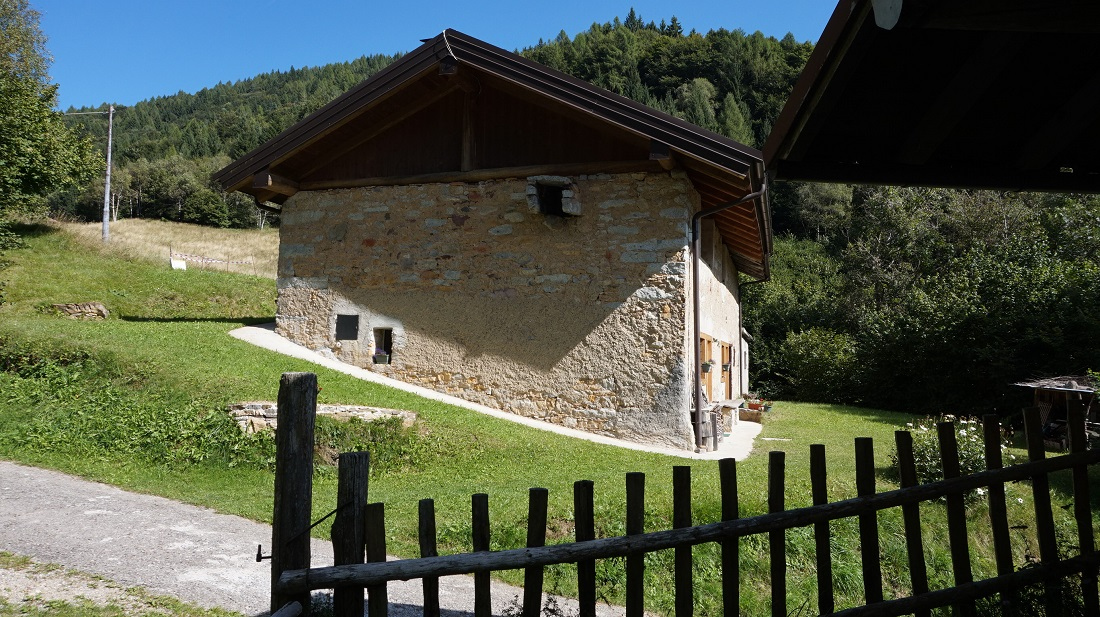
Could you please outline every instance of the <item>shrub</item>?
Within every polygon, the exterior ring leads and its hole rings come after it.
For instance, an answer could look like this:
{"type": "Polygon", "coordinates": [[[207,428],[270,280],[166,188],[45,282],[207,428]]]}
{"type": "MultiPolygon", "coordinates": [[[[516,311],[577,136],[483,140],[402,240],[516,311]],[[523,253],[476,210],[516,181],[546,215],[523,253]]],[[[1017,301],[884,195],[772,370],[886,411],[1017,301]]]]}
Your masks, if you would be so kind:
{"type": "MultiPolygon", "coordinates": [[[[952,422],[958,447],[960,470],[961,475],[968,475],[986,470],[984,439],[982,425],[978,419],[970,418],[957,419],[951,415],[934,417],[925,417],[914,423],[907,423],[906,427],[912,435],[914,461],[918,483],[925,484],[944,479],[940,445],[938,437],[937,424],[941,422],[952,422]]],[[[896,474],[899,467],[898,454],[896,448],[891,455],[891,466],[896,474]]],[[[984,494],[984,490],[979,489],[969,494],[976,497],[984,494]]],[[[1001,450],[1007,449],[1007,442],[1002,436],[1001,450]]],[[[1013,459],[1014,455],[1008,454],[1009,460],[1013,459]]]]}
{"type": "Polygon", "coordinates": [[[847,403],[855,402],[857,365],[855,341],[849,335],[822,328],[812,328],[801,333],[789,333],[782,347],[782,358],[789,372],[788,378],[794,397],[800,400],[818,402],[847,403]]]}

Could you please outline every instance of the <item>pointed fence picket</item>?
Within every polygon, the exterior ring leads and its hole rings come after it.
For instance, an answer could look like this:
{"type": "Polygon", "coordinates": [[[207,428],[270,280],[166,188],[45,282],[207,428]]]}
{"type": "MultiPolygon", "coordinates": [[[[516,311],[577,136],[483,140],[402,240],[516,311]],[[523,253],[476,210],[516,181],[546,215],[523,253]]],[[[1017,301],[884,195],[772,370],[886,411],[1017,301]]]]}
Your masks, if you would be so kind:
{"type": "MultiPolygon", "coordinates": [[[[952,423],[937,425],[945,479],[929,484],[917,485],[911,434],[902,430],[895,434],[901,489],[876,494],[873,443],[868,437],[855,440],[857,498],[828,503],[824,445],[812,445],[810,466],[812,506],[787,511],[784,499],[785,453],[769,452],[767,514],[746,518],[738,516],[736,464],[731,458],[720,461],[721,521],[706,523],[692,522],[690,466],[673,467],[673,529],[646,533],[643,528],[645,475],[637,473],[626,474],[626,536],[596,538],[594,531],[594,484],[584,479],[574,483],[575,542],[546,546],[547,489],[530,489],[527,548],[490,551],[489,495],[471,496],[472,553],[437,556],[434,503],[429,498],[419,502],[421,558],[385,561],[384,505],[366,503],[366,481],[349,472],[347,482],[362,482],[354,487],[339,487],[338,494],[352,500],[337,507],[363,513],[366,564],[357,551],[344,549],[341,566],[309,568],[308,542],[301,555],[301,507],[284,513],[289,496],[309,502],[304,486],[313,462],[299,453],[301,435],[312,432],[313,397],[284,395],[281,387],[279,429],[297,437],[297,441],[280,438],[273,537],[272,607],[305,597],[313,589],[336,589],[343,601],[335,606],[337,616],[362,614],[362,604],[345,598],[367,590],[369,612],[374,617],[387,615],[386,586],[390,581],[419,579],[423,581],[425,617],[440,616],[438,578],[445,575],[474,574],[474,615],[492,615],[488,578],[493,571],[524,569],[523,616],[540,614],[544,566],[569,563],[577,565],[579,615],[595,615],[597,597],[595,560],[626,557],[626,615],[643,615],[644,554],[673,548],[675,615],[685,617],[693,614],[692,547],[711,542],[720,543],[724,615],[739,615],[739,539],[760,533],[768,536],[773,616],[787,616],[786,530],[803,527],[814,529],[818,578],[818,614],[844,616],[930,614],[931,609],[952,605],[960,615],[975,614],[977,599],[998,596],[1005,614],[1012,614],[1018,588],[1042,583],[1047,615],[1062,614],[1060,579],[1080,574],[1086,614],[1100,614],[1097,586],[1098,555],[1095,550],[1087,470],[1100,461],[1100,450],[1087,450],[1083,416],[1071,413],[1070,453],[1046,459],[1038,412],[1024,414],[1029,462],[1005,467],[1001,458],[1000,426],[995,415],[984,418],[986,471],[964,476],[959,473],[958,449],[952,423]],[[858,523],[865,604],[836,611],[832,575],[829,522],[854,517],[858,523]],[[885,600],[880,560],[878,512],[891,508],[902,509],[912,596],[885,600]],[[954,587],[929,591],[920,524],[920,504],[942,499],[946,501],[954,587]],[[1031,482],[1040,559],[1032,568],[1014,569],[1004,490],[1005,482],[1031,482]],[[963,494],[978,488],[986,489],[998,575],[976,582],[971,571],[963,494]],[[1079,548],[1075,556],[1058,555],[1047,475],[1070,468],[1079,548]],[[295,541],[279,545],[284,537],[295,541]]],[[[293,390],[295,380],[284,375],[283,387],[293,390]]]]}

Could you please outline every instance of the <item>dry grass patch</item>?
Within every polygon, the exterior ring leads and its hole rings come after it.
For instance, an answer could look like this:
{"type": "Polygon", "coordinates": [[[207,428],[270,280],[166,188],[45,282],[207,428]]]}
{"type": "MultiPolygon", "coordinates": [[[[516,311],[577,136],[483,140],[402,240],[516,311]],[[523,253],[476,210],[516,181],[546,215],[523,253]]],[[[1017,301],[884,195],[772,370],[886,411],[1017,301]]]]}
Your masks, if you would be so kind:
{"type": "MultiPolygon", "coordinates": [[[[111,223],[108,251],[128,258],[154,261],[169,266],[169,252],[205,257],[225,262],[252,262],[251,264],[215,263],[204,265],[191,261],[187,263],[188,268],[207,268],[260,276],[272,279],[276,278],[279,241],[278,230],[269,228],[263,230],[222,229],[183,223],[141,219],[126,219],[111,223]]],[[[69,223],[57,222],[59,226],[84,243],[98,247],[102,246],[102,223],[69,223]]]]}

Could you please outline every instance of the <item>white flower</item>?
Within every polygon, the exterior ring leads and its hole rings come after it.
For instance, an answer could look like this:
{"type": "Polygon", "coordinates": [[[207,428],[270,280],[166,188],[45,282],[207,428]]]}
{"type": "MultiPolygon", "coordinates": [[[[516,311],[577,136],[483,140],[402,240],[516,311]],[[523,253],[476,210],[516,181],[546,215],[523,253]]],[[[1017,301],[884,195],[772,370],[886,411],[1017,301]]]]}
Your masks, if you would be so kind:
{"type": "Polygon", "coordinates": [[[1025,501],[1021,498],[1017,498],[1016,500],[1018,504],[1023,504],[1024,502],[1025,501]]]}
{"type": "Polygon", "coordinates": [[[910,423],[906,423],[906,426],[912,428],[914,427],[913,423],[909,422],[910,423]]]}
{"type": "Polygon", "coordinates": [[[980,487],[976,489],[977,494],[980,496],[984,496],[986,493],[986,489],[981,487],[980,487]]]}

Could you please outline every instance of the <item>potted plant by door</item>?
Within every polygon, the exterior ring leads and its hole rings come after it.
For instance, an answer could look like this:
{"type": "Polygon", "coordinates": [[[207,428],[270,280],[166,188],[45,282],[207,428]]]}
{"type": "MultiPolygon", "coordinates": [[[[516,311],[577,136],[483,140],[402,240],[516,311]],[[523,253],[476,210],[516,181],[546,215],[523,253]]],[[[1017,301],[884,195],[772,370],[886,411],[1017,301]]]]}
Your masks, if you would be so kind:
{"type": "Polygon", "coordinates": [[[390,356],[385,350],[381,349],[376,349],[373,355],[373,360],[374,364],[390,364],[390,356]]]}
{"type": "Polygon", "coordinates": [[[703,373],[707,373],[711,372],[712,368],[715,363],[711,360],[707,360],[702,362],[701,369],[703,373]]]}

